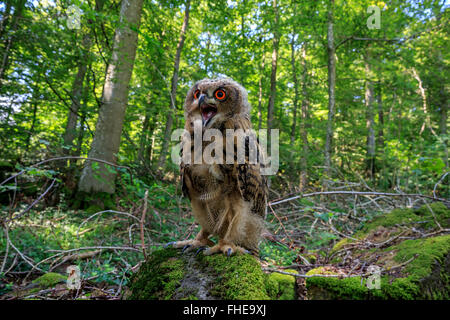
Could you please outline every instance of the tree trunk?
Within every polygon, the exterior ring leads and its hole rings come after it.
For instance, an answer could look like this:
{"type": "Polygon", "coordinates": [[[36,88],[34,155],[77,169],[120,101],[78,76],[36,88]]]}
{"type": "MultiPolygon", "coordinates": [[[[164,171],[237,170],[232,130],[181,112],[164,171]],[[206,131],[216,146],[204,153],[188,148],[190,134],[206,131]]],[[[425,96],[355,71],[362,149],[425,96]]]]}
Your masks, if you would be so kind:
{"type": "Polygon", "coordinates": [[[309,108],[308,76],[308,73],[306,57],[306,42],[302,46],[302,95],[303,97],[302,102],[302,106],[300,130],[300,134],[302,142],[302,153],[300,161],[301,172],[300,175],[300,189],[303,190],[306,188],[308,181],[308,171],[307,158],[309,150],[309,147],[307,134],[307,130],[309,114],[308,110],[309,108]]]}
{"type": "MultiPolygon", "coordinates": [[[[105,78],[102,96],[102,103],[97,121],[96,130],[89,154],[89,158],[97,158],[111,162],[116,164],[119,150],[123,124],[128,98],[129,83],[131,77],[136,53],[138,34],[135,30],[139,29],[143,0],[130,0],[126,1],[122,1],[120,15],[121,24],[115,31],[113,50],[111,60],[105,78]],[[126,26],[121,25],[126,22],[126,26]]],[[[89,162],[84,168],[79,183],[79,191],[90,192],[99,192],[114,193],[115,189],[114,182],[116,174],[113,170],[108,170],[103,164],[99,164],[99,169],[100,180],[95,178],[96,173],[89,162]]]]}
{"type": "Polygon", "coordinates": [[[292,74],[294,86],[293,110],[293,121],[291,129],[291,134],[290,139],[291,143],[294,143],[296,135],[297,110],[298,104],[298,83],[296,67],[295,54],[296,54],[295,47],[295,28],[292,36],[291,47],[291,58],[292,74]]]}
{"type": "Polygon", "coordinates": [[[176,109],[176,94],[178,82],[178,76],[181,53],[184,45],[187,28],[188,28],[189,20],[190,5],[191,1],[187,0],[183,24],[180,33],[180,37],[178,43],[175,57],[173,74],[171,82],[170,103],[170,109],[167,118],[162,147],[158,163],[158,168],[163,168],[165,164],[166,159],[167,151],[169,145],[176,109]]]}
{"type": "Polygon", "coordinates": [[[374,87],[372,79],[371,81],[372,75],[370,65],[370,54],[368,51],[370,50],[368,47],[365,60],[365,75],[366,79],[365,90],[365,97],[366,119],[367,138],[366,147],[366,171],[369,178],[373,180],[375,171],[375,141],[374,118],[374,87]]]}
{"type": "Polygon", "coordinates": [[[384,112],[383,107],[382,92],[382,88],[380,82],[378,85],[376,99],[377,104],[378,108],[378,135],[377,133],[378,138],[376,142],[377,145],[379,149],[379,154],[384,154],[384,112]]]}
{"type": "MultiPolygon", "coordinates": [[[[329,0],[328,15],[327,40],[328,66],[328,93],[329,97],[328,106],[328,114],[326,134],[325,149],[325,176],[330,178],[331,172],[331,152],[333,135],[334,131],[335,99],[336,68],[336,62],[334,38],[334,0],[329,0]]],[[[325,182],[325,189],[328,189],[328,184],[325,182]]]]}
{"type": "Polygon", "coordinates": [[[268,140],[270,144],[270,130],[273,126],[273,116],[276,97],[276,87],[277,81],[276,77],[277,67],[278,54],[279,44],[279,37],[278,26],[279,16],[278,12],[277,1],[273,0],[272,2],[275,18],[274,22],[273,39],[272,65],[271,76],[270,96],[269,99],[267,119],[268,140]]]}
{"type": "Polygon", "coordinates": [[[31,137],[33,136],[36,124],[37,109],[38,105],[37,101],[34,98],[33,101],[33,110],[32,123],[30,128],[27,134],[27,137],[25,145],[25,149],[28,153],[30,145],[31,141],[31,137]]]}
{"type": "MultiPolygon", "coordinates": [[[[10,53],[14,43],[15,38],[15,34],[18,24],[18,20],[22,18],[22,15],[26,0],[18,0],[16,7],[15,5],[10,29],[9,30],[9,36],[5,39],[2,50],[1,54],[0,69],[0,88],[2,87],[2,83],[5,77],[7,70],[9,66],[9,61],[10,53]]],[[[2,28],[4,27],[2,24],[2,28]]]]}
{"type": "MultiPolygon", "coordinates": [[[[150,168],[149,163],[150,165],[150,153],[151,145],[149,145],[149,137],[152,137],[156,124],[156,120],[152,117],[152,113],[150,107],[148,106],[145,113],[145,117],[142,124],[142,131],[139,143],[138,158],[137,156],[138,161],[146,166],[146,168],[150,168]]],[[[150,105],[151,100],[149,95],[148,100],[148,105],[150,105]]]]}
{"type": "MultiPolygon", "coordinates": [[[[73,142],[76,136],[76,128],[78,117],[78,113],[80,108],[83,85],[83,83],[87,70],[87,54],[83,54],[80,58],[78,65],[78,69],[72,86],[72,90],[71,94],[72,100],[71,106],[69,110],[66,127],[63,139],[64,143],[63,154],[67,155],[72,153],[73,142]]],[[[91,39],[88,33],[84,38],[82,44],[83,49],[88,53],[90,48],[91,43],[91,39]]]]}
{"type": "Polygon", "coordinates": [[[263,83],[265,64],[265,53],[263,50],[262,59],[260,70],[260,76],[258,82],[258,86],[259,90],[258,95],[258,130],[261,130],[262,126],[262,107],[263,87],[263,83]]]}
{"type": "Polygon", "coordinates": [[[6,1],[6,6],[4,11],[2,15],[2,18],[0,22],[0,40],[3,39],[4,29],[5,31],[7,24],[8,26],[8,21],[10,17],[10,14],[12,5],[12,1],[8,1],[7,3],[6,1]]]}
{"type": "MultiPolygon", "coordinates": [[[[439,107],[440,113],[439,132],[442,137],[443,141],[444,153],[444,157],[443,159],[446,166],[447,172],[449,168],[449,163],[448,138],[446,137],[447,133],[447,125],[448,117],[449,101],[447,91],[445,86],[447,82],[444,79],[440,82],[441,86],[439,91],[440,101],[440,105],[439,107]]],[[[440,74],[445,75],[444,69],[444,65],[442,54],[439,50],[438,54],[438,58],[439,68],[440,74]]]]}

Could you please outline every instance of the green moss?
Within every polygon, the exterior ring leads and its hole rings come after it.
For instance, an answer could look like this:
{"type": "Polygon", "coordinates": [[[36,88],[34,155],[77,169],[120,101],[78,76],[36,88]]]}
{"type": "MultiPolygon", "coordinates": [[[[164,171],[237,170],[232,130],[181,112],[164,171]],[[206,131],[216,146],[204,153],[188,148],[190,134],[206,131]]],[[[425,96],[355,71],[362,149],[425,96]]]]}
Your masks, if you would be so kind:
{"type": "MultiPolygon", "coordinates": [[[[210,256],[199,255],[195,256],[191,253],[182,253],[177,249],[170,248],[156,251],[151,255],[138,272],[131,277],[127,299],[204,299],[209,297],[230,300],[266,300],[271,299],[290,300],[296,298],[295,280],[293,276],[276,273],[266,274],[262,271],[259,261],[251,255],[245,254],[238,254],[228,257],[222,254],[217,254],[210,256]]],[[[296,270],[285,270],[289,272],[296,273],[296,270]]]]}
{"type": "Polygon", "coordinates": [[[38,285],[42,288],[48,288],[52,287],[61,282],[67,281],[67,277],[58,273],[57,273],[50,272],[43,275],[32,281],[32,283],[38,285]]]}
{"type": "MultiPolygon", "coordinates": [[[[356,235],[356,237],[366,234],[370,231],[375,229],[380,226],[387,227],[385,228],[393,227],[398,224],[406,224],[413,225],[419,222],[421,227],[426,229],[431,228],[435,228],[436,226],[433,215],[427,206],[423,206],[418,209],[401,208],[403,209],[395,209],[389,213],[378,217],[368,224],[360,231],[356,235]]],[[[442,202],[437,202],[429,205],[442,227],[446,227],[450,226],[450,211],[442,202]]]]}
{"type": "Polygon", "coordinates": [[[239,300],[265,300],[270,299],[265,289],[266,276],[262,271],[258,262],[253,256],[246,254],[237,254],[229,258],[223,255],[219,255],[205,256],[199,255],[198,259],[208,267],[212,269],[216,276],[216,282],[211,290],[211,294],[222,299],[239,300]]]}
{"type": "Polygon", "coordinates": [[[348,238],[343,238],[335,244],[331,251],[331,253],[338,251],[344,247],[346,245],[352,242],[352,240],[348,238]]]}
{"type": "Polygon", "coordinates": [[[184,264],[183,260],[177,257],[179,251],[175,249],[165,249],[153,252],[150,258],[142,266],[138,273],[134,274],[131,279],[130,292],[131,293],[128,299],[137,300],[166,299],[171,299],[184,275],[184,264]]]}
{"type": "MultiPolygon", "coordinates": [[[[306,283],[309,297],[315,299],[400,299],[404,300],[419,299],[450,299],[450,293],[450,254],[450,234],[431,238],[411,240],[407,240],[380,252],[380,256],[389,256],[393,253],[392,258],[386,260],[385,269],[405,262],[415,257],[412,261],[405,266],[400,277],[395,278],[388,276],[382,276],[380,289],[369,290],[365,284],[365,280],[361,281],[361,277],[345,278],[315,277],[306,279],[306,283]]],[[[317,268],[308,272],[308,274],[334,274],[322,268],[317,268]]]]}
{"type": "MultiPolygon", "coordinates": [[[[283,274],[274,272],[267,276],[266,289],[269,295],[272,299],[283,300],[294,300],[296,297],[295,283],[296,283],[294,276],[288,275],[283,274]]],[[[291,270],[287,269],[286,272],[293,273],[297,273],[297,270],[291,270]]]]}

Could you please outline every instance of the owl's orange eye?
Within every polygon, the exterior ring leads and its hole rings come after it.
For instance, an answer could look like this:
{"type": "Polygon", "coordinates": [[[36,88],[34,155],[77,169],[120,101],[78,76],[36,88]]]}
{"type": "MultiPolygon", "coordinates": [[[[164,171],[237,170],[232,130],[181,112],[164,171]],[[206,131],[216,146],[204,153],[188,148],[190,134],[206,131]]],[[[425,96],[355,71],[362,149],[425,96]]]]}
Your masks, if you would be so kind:
{"type": "Polygon", "coordinates": [[[219,89],[215,91],[215,95],[214,93],[216,99],[222,101],[220,100],[224,100],[226,98],[226,94],[224,90],[223,89],[219,89]]]}
{"type": "Polygon", "coordinates": [[[194,95],[193,93],[194,99],[198,99],[200,95],[200,90],[197,89],[194,93],[194,95]]]}

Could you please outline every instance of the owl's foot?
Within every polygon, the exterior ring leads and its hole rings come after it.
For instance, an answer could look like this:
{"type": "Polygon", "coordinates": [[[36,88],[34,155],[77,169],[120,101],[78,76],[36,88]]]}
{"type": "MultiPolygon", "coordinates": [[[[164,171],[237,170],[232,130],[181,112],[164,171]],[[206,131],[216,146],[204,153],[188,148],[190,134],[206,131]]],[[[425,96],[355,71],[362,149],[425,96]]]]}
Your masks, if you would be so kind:
{"type": "Polygon", "coordinates": [[[182,248],[184,249],[182,251],[183,253],[191,251],[195,249],[198,249],[197,254],[202,250],[204,250],[207,246],[214,245],[214,243],[210,240],[206,238],[201,238],[203,239],[195,239],[182,241],[170,242],[165,247],[182,248]]]}
{"type": "Polygon", "coordinates": [[[183,248],[182,252],[188,252],[196,248],[200,248],[197,252],[197,253],[205,248],[205,247],[214,245],[214,241],[213,243],[210,239],[208,239],[209,235],[210,234],[202,230],[200,230],[200,231],[194,239],[181,241],[171,242],[170,242],[164,246],[166,247],[181,248],[183,248]]]}
{"type": "Polygon", "coordinates": [[[219,240],[219,243],[210,248],[206,249],[203,253],[205,255],[211,255],[213,254],[222,252],[224,254],[229,257],[235,253],[240,252],[244,254],[248,254],[251,253],[247,250],[239,246],[233,244],[233,243],[222,240],[219,240]]]}

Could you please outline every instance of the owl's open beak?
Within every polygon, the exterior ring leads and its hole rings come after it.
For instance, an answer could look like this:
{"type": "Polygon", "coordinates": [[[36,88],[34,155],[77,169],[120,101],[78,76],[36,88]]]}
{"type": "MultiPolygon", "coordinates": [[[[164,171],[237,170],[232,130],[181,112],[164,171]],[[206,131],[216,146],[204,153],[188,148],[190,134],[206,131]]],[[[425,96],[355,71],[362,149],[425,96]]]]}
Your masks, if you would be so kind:
{"type": "Polygon", "coordinates": [[[211,104],[208,104],[204,102],[204,96],[201,96],[199,101],[199,105],[201,110],[202,115],[202,119],[203,127],[205,127],[209,122],[217,113],[217,107],[211,104]]]}

